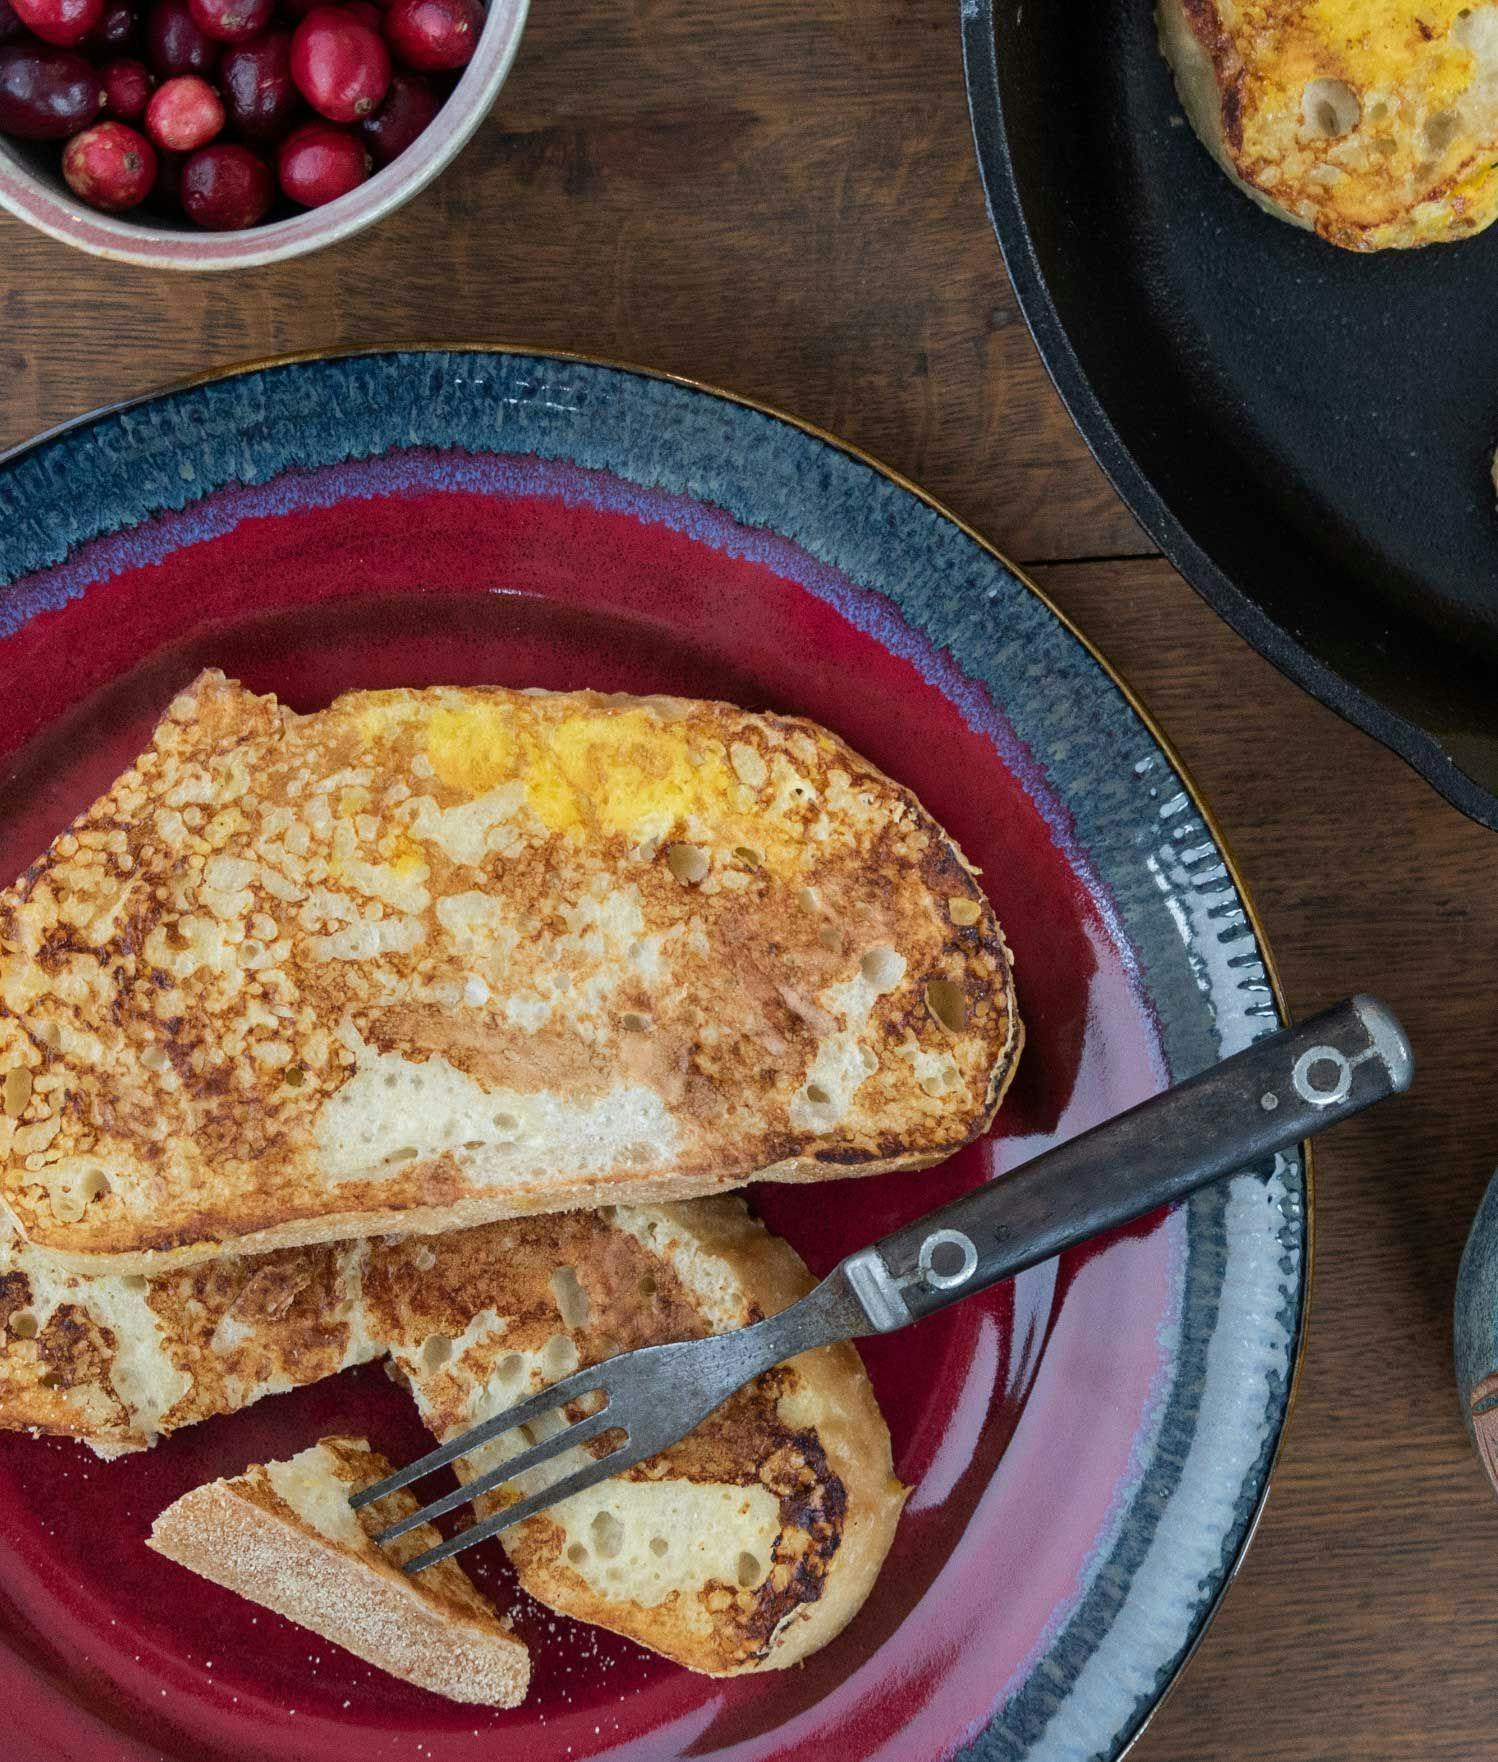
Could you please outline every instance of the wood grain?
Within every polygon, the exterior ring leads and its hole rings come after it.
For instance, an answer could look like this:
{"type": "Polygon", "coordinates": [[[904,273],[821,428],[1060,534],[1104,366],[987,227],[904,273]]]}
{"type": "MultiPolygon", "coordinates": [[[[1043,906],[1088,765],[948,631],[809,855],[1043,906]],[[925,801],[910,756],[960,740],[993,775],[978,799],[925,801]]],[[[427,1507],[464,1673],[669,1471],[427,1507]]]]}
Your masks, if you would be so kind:
{"type": "MultiPolygon", "coordinates": [[[[1019,322],[987,224],[971,152],[952,0],[601,1],[587,8],[537,0],[523,50],[495,114],[456,165],[416,203],[359,240],[284,268],[197,279],[105,266],[0,218],[0,446],[86,409],[218,363],[346,343],[500,339],[600,353],[697,377],[779,405],[862,445],[929,488],[1020,560],[1132,557],[1150,548],[1077,439],[1019,322]]],[[[1120,665],[1177,743],[1227,830],[1277,949],[1291,1003],[1305,1012],[1359,985],[1380,988],[1405,1017],[1421,1062],[1414,1094],[1330,1139],[1319,1164],[1317,1285],[1303,1389],[1260,1536],[1204,1647],[1135,1752],[1143,1762],[1317,1762],[1350,1757],[1437,1762],[1494,1755],[1489,1692],[1498,1604],[1481,1564],[1498,1539],[1498,1510],[1463,1434],[1449,1347],[1451,1289],[1465,1229],[1498,1153],[1491,1055],[1498,1038],[1494,919],[1498,842],[1448,809],[1399,762],[1298,693],[1215,619],[1167,566],[1145,558],[1040,569],[1043,584],[1120,665]]]]}
{"type": "Polygon", "coordinates": [[[723,7],[673,0],[583,6],[536,0],[522,48],[496,110],[462,157],[417,201],[360,238],[287,266],[198,278],[100,263],[0,215],[0,447],[97,405],[214,365],[280,352],[338,345],[495,339],[578,350],[674,371],[776,404],[865,448],[920,481],[941,482],[958,511],[1030,559],[1149,551],[1064,415],[1015,309],[987,222],[969,134],[953,0],[739,0],[723,7]]]}

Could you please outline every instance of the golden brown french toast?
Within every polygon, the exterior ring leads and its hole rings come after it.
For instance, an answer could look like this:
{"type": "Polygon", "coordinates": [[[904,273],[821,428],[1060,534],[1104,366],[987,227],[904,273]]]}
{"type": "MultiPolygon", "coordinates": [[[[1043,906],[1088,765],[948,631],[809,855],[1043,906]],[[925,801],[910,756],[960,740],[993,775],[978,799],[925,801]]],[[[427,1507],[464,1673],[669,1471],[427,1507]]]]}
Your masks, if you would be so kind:
{"type": "Polygon", "coordinates": [[[1498,212],[1498,6],[1453,0],[1172,0],[1159,0],[1160,37],[1188,118],[1229,175],[1264,209],[1346,248],[1364,251],[1462,239],[1490,224],[1498,212]]]}
{"type": "MultiPolygon", "coordinates": [[[[795,1300],[812,1282],[798,1256],[727,1195],[674,1206],[553,1214],[434,1236],[288,1249],[150,1276],[36,1273],[37,1251],[14,1247],[0,1289],[27,1306],[8,1310],[0,1355],[0,1423],[81,1437],[106,1454],[142,1447],[155,1436],[388,1351],[434,1431],[443,1437],[583,1364],[626,1348],[740,1327],[795,1300]]],[[[762,1376],[669,1452],[505,1534],[523,1586],[550,1607],[622,1632],[692,1668],[719,1674],[786,1666],[832,1638],[863,1603],[889,1547],[905,1494],[892,1472],[888,1434],[857,1352],[846,1344],[805,1355],[762,1376]]]]}
{"type": "Polygon", "coordinates": [[[0,1152],[4,1200],[29,1241],[78,1269],[128,1272],[393,1230],[436,1232],[534,1212],[688,1197],[761,1179],[802,1181],[935,1163],[987,1126],[1013,1068],[1020,1041],[1008,955],[995,917],[958,849],[912,796],[815,724],[708,703],[476,689],[353,693],[307,716],[209,672],[172,703],[145,754],[0,900],[0,1152]]]}
{"type": "MultiPolygon", "coordinates": [[[[503,1539],[525,1589],[551,1608],[620,1632],[698,1671],[723,1676],[793,1664],[834,1637],[863,1604],[888,1551],[906,1493],[893,1474],[888,1433],[855,1348],[843,1344],[807,1353],[756,1378],[679,1444],[505,1532],[503,1539]]],[[[374,1244],[365,1282],[371,1329],[386,1340],[433,1433],[448,1438],[584,1364],[642,1345],[727,1331],[778,1311],[810,1289],[811,1278],[795,1252],[753,1220],[738,1199],[725,1197],[673,1206],[550,1215],[440,1238],[438,1265],[414,1277],[408,1249],[374,1244]],[[505,1268],[499,1293],[491,1269],[505,1268]]],[[[581,1452],[568,1452],[509,1490],[479,1500],[481,1514],[580,1466],[581,1452]]],[[[459,1474],[476,1474],[522,1447],[527,1438],[510,1433],[459,1464],[459,1474]]]]}

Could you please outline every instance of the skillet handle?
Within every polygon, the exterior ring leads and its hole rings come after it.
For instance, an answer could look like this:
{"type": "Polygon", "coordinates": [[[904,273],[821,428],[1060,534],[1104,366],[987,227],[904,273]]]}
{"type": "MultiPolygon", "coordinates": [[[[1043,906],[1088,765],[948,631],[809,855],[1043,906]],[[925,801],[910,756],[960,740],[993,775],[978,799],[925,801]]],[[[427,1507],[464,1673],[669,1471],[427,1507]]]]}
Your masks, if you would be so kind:
{"type": "Polygon", "coordinates": [[[1250,1167],[1409,1085],[1413,1059],[1401,1026],[1386,1005],[1363,994],[1254,1043],[1236,1055],[908,1225],[842,1262],[842,1269],[877,1332],[894,1330],[1233,1172],[1250,1167]]]}

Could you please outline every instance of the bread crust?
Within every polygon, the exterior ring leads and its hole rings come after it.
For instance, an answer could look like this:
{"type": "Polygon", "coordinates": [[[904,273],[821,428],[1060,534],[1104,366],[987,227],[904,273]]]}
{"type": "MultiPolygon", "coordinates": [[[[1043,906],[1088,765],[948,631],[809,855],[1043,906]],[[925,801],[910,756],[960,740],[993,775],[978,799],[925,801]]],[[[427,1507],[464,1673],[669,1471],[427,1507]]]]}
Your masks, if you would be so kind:
{"type": "MultiPolygon", "coordinates": [[[[394,1676],[458,1702],[505,1707],[519,1705],[530,1681],[529,1654],[452,1559],[413,1577],[400,1570],[400,1562],[437,1543],[438,1532],[423,1524],[384,1551],[371,1540],[374,1530],[417,1509],[417,1500],[404,1490],[348,1516],[358,1539],[345,1540],[322,1533],[278,1493],[266,1465],[254,1465],[239,1476],[191,1489],[159,1515],[147,1540],[151,1548],[188,1569],[273,1610],[394,1676]]],[[[323,1455],[329,1494],[338,1499],[391,1473],[391,1465],[362,1439],[328,1438],[303,1456],[323,1455]]]]}

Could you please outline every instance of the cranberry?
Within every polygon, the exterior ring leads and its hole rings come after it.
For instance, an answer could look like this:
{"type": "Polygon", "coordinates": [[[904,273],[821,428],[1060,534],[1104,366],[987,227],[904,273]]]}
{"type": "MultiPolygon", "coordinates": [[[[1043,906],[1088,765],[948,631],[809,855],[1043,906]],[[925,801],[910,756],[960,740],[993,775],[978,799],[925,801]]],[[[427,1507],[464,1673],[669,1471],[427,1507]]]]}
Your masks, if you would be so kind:
{"type": "Polygon", "coordinates": [[[387,165],[402,153],[431,122],[440,106],[440,100],[428,80],[420,75],[397,71],[393,76],[390,89],[380,109],[360,123],[360,128],[378,166],[387,165]]]}
{"type": "Polygon", "coordinates": [[[128,0],[106,0],[99,22],[88,40],[88,49],[101,55],[119,56],[134,48],[138,40],[140,22],[136,9],[128,0]]]}
{"type": "Polygon", "coordinates": [[[366,144],[354,131],[319,120],[302,124],[287,137],[278,155],[278,175],[281,188],[287,197],[305,207],[318,207],[349,192],[365,180],[373,166],[366,144]]]}
{"type": "Polygon", "coordinates": [[[188,0],[192,17],[202,31],[220,41],[233,43],[244,42],[260,34],[269,24],[275,8],[275,0],[188,0]]]}
{"type": "Polygon", "coordinates": [[[471,59],[486,17],[477,0],[393,0],[385,15],[385,35],[394,55],[411,68],[421,71],[453,70],[464,66],[471,59]]]}
{"type": "Polygon", "coordinates": [[[169,151],[157,150],[158,170],[151,197],[151,206],[175,217],[181,214],[180,191],[181,171],[189,156],[169,151]]]}
{"type": "Polygon", "coordinates": [[[205,75],[214,69],[221,51],[221,45],[201,30],[192,17],[187,0],[156,0],[146,18],[146,38],[147,58],[156,73],[163,78],[195,73],[205,75]]]}
{"type": "Polygon", "coordinates": [[[24,35],[26,28],[11,4],[11,0],[0,0],[0,45],[5,45],[24,35]]]}
{"type": "Polygon", "coordinates": [[[143,116],[150,98],[153,82],[148,69],[139,60],[121,59],[105,65],[100,75],[103,86],[105,113],[116,120],[132,122],[143,116]]]}
{"type": "Polygon", "coordinates": [[[0,49],[0,132],[31,140],[63,140],[88,127],[97,117],[103,100],[99,75],[81,55],[65,49],[19,45],[0,49]]]}
{"type": "Polygon", "coordinates": [[[146,130],[154,144],[167,150],[189,152],[205,145],[222,131],[225,121],[225,108],[217,91],[200,77],[188,75],[168,80],[151,96],[146,113],[146,130]]]}
{"type": "Polygon", "coordinates": [[[291,79],[291,31],[280,27],[253,42],[228,49],[220,66],[219,81],[231,122],[239,132],[254,141],[280,137],[302,102],[291,79]]]}
{"type": "Polygon", "coordinates": [[[378,33],[383,30],[383,13],[380,7],[374,4],[374,0],[344,0],[341,9],[346,15],[357,19],[378,33]]]}
{"type": "Polygon", "coordinates": [[[104,0],[13,0],[14,9],[25,26],[37,37],[48,43],[64,47],[75,45],[92,32],[98,24],[104,9],[104,0]]]}
{"type": "Polygon", "coordinates": [[[70,188],[91,205],[111,212],[135,207],[149,194],[156,177],[157,161],[154,148],[139,132],[118,121],[104,121],[71,138],[62,155],[62,172],[70,188]]]}
{"type": "Polygon", "coordinates": [[[319,113],[333,121],[352,122],[375,111],[387,92],[391,76],[390,55],[380,35],[361,20],[334,6],[317,6],[298,24],[292,43],[292,76],[299,90],[319,113]]]}
{"type": "Polygon", "coordinates": [[[241,230],[259,223],[269,209],[275,191],[271,174],[264,162],[243,145],[216,142],[195,152],[181,170],[180,194],[183,207],[190,218],[202,228],[218,231],[241,230]]]}

